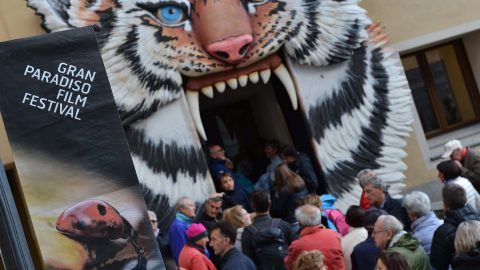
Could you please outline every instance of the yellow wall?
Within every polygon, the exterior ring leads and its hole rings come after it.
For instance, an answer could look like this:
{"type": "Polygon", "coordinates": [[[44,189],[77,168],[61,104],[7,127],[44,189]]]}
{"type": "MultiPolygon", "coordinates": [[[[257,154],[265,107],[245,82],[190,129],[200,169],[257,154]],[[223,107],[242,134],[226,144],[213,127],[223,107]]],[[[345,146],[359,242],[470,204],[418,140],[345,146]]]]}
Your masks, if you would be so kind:
{"type": "Polygon", "coordinates": [[[35,15],[34,11],[26,6],[26,1],[18,0],[0,0],[0,41],[36,35],[44,33],[44,30],[40,27],[41,23],[40,17],[35,15]]]}
{"type": "Polygon", "coordinates": [[[406,180],[405,183],[407,186],[407,188],[419,185],[430,181],[434,179],[438,179],[437,172],[435,168],[431,169],[426,168],[426,164],[425,163],[421,152],[420,151],[420,146],[417,139],[416,134],[415,130],[407,140],[407,145],[404,150],[409,154],[404,160],[408,168],[405,173],[406,180]]]}
{"type": "Polygon", "coordinates": [[[380,21],[386,28],[391,37],[393,43],[407,40],[434,32],[460,25],[480,19],[480,1],[472,0],[380,0],[364,0],[359,4],[367,10],[370,17],[375,21],[380,21]]]}
{"type": "MultiPolygon", "coordinates": [[[[380,21],[390,36],[392,43],[407,41],[413,39],[435,32],[480,20],[480,1],[466,0],[400,0],[364,0],[359,4],[368,11],[368,15],[375,21],[380,21]]],[[[423,158],[415,130],[407,141],[407,145],[404,150],[409,154],[404,160],[408,167],[406,174],[406,182],[407,188],[425,183],[437,178],[437,172],[435,166],[428,168],[426,163],[423,158]]]]}

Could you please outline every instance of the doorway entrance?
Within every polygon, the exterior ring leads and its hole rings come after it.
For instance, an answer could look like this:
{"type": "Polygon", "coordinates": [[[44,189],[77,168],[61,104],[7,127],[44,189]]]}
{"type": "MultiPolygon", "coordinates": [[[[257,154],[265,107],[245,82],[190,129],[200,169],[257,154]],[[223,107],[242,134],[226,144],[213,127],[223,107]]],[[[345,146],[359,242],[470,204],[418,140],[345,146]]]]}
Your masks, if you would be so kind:
{"type": "Polygon", "coordinates": [[[227,88],[224,93],[215,92],[215,97],[211,99],[201,95],[200,100],[200,111],[207,138],[205,145],[218,144],[224,147],[226,154],[249,179],[255,182],[264,171],[269,162],[265,157],[263,147],[265,140],[277,140],[282,145],[288,144],[294,145],[297,150],[308,154],[312,159],[321,187],[322,183],[321,172],[310,144],[309,133],[305,120],[300,110],[293,110],[290,100],[282,84],[276,77],[272,76],[268,84],[259,83],[255,84],[249,83],[245,87],[234,90],[227,88]]]}

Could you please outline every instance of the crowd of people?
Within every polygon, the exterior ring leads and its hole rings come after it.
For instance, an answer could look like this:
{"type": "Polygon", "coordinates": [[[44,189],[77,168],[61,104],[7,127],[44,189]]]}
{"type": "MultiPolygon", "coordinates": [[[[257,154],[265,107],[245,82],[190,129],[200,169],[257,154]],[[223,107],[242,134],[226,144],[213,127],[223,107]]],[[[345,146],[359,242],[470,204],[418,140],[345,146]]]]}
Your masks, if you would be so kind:
{"type": "Polygon", "coordinates": [[[309,157],[290,146],[280,149],[278,143],[272,141],[265,144],[265,153],[270,162],[264,174],[253,184],[236,178],[232,163],[226,156],[222,147],[215,145],[209,146],[210,168],[217,192],[209,196],[198,210],[194,202],[188,197],[181,197],[176,203],[176,215],[167,232],[158,232],[155,213],[149,212],[150,217],[167,269],[204,270],[252,270],[256,269],[331,270],[417,270],[480,269],[480,156],[472,150],[462,146],[458,140],[446,143],[444,157],[449,159],[437,164],[438,175],[443,184],[442,195],[444,209],[441,220],[431,208],[429,195],[420,191],[412,191],[402,199],[393,198],[388,192],[388,187],[376,171],[367,168],[358,172],[357,180],[363,191],[359,204],[350,206],[344,215],[334,205],[336,198],[330,194],[317,195],[319,183],[309,157]]]}

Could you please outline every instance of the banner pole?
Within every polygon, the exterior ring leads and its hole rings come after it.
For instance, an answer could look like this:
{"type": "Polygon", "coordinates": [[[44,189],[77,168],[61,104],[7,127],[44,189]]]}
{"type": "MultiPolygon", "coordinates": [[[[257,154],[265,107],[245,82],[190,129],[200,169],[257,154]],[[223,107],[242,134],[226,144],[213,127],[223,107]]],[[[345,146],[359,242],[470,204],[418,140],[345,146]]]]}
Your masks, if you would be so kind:
{"type": "Polygon", "coordinates": [[[9,184],[3,165],[0,165],[0,226],[0,247],[5,269],[34,270],[34,266],[19,216],[9,184]]]}

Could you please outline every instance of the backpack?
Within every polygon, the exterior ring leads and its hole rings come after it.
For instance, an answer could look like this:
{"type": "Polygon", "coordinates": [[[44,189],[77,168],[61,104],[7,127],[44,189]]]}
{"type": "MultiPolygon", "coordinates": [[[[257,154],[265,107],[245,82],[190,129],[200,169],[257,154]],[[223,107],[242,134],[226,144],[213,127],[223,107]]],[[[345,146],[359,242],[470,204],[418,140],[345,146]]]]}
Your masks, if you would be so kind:
{"type": "Polygon", "coordinates": [[[324,209],[325,214],[328,219],[335,225],[336,229],[337,232],[344,236],[349,232],[349,226],[346,222],[345,216],[337,209],[324,209]]]}
{"type": "Polygon", "coordinates": [[[283,232],[278,226],[280,222],[280,219],[272,219],[272,223],[268,229],[259,230],[252,225],[246,228],[248,230],[252,233],[252,245],[254,248],[255,256],[257,260],[257,270],[285,270],[284,258],[288,255],[288,245],[283,232]]]}
{"type": "Polygon", "coordinates": [[[162,255],[162,257],[166,257],[173,258],[173,256],[171,250],[170,240],[169,237],[168,232],[163,232],[161,231],[157,237],[156,239],[161,253],[162,255]]]}

